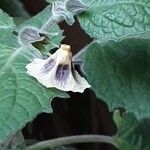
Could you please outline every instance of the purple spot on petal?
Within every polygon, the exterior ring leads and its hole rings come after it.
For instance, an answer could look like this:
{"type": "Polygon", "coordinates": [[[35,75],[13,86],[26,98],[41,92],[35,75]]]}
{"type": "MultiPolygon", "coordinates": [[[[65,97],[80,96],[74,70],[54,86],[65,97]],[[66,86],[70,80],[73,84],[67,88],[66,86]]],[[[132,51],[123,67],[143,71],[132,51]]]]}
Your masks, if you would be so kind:
{"type": "Polygon", "coordinates": [[[41,70],[42,73],[46,74],[50,71],[51,71],[54,66],[56,63],[53,59],[51,59],[45,64],[44,65],[41,70]]]}
{"type": "Polygon", "coordinates": [[[57,69],[56,74],[56,78],[57,80],[62,82],[62,83],[66,81],[70,73],[70,70],[69,65],[66,65],[60,64],[57,69]]]}

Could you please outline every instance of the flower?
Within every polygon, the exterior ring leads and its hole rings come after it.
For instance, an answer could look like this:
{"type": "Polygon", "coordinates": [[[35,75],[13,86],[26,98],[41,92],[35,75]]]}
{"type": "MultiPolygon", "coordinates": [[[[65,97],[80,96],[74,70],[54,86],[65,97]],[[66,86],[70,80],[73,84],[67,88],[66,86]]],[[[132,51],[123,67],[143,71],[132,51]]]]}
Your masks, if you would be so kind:
{"type": "Polygon", "coordinates": [[[26,69],[27,67],[27,74],[34,77],[35,78],[42,84],[48,88],[54,87],[63,91],[83,92],[86,88],[90,88],[90,86],[86,80],[82,77],[79,74],[74,68],[74,67],[72,64],[72,56],[71,47],[68,45],[62,44],[59,49],[47,59],[43,60],[38,58],[34,59],[32,63],[27,64],[26,69]]]}

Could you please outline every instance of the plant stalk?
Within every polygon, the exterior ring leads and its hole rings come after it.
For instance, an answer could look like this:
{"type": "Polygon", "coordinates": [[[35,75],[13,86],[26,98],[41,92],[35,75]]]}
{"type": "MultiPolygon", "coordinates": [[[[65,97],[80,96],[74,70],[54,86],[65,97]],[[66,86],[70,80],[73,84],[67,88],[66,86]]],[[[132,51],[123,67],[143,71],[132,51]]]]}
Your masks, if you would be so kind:
{"type": "Polygon", "coordinates": [[[28,146],[26,150],[40,150],[48,148],[52,148],[59,147],[66,145],[80,143],[89,143],[93,142],[96,143],[94,142],[108,143],[114,145],[116,147],[118,146],[116,145],[114,137],[101,135],[78,135],[76,136],[62,137],[60,138],[49,140],[41,142],[38,143],[30,146],[28,146]]]}

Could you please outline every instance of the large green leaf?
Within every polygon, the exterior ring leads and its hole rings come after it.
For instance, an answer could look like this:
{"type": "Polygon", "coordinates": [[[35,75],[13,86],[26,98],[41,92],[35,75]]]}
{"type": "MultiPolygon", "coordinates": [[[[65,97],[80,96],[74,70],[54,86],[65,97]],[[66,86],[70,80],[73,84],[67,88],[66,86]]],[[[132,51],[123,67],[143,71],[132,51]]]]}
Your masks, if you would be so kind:
{"type": "Polygon", "coordinates": [[[149,150],[150,146],[150,119],[144,119],[139,121],[135,118],[133,114],[126,114],[122,119],[122,121],[118,129],[118,132],[116,136],[116,141],[119,148],[119,150],[149,150]]]}
{"type": "Polygon", "coordinates": [[[127,111],[133,112],[138,118],[150,117],[150,76],[150,40],[142,38],[131,38],[117,42],[110,41],[105,44],[101,45],[98,43],[93,43],[88,47],[86,49],[82,55],[81,55],[84,61],[83,69],[87,77],[88,82],[90,83],[98,98],[102,99],[103,101],[107,103],[111,111],[119,107],[127,109],[127,111]]]}
{"type": "MultiPolygon", "coordinates": [[[[34,48],[30,47],[20,46],[17,40],[17,37],[13,38],[14,36],[11,30],[8,30],[8,35],[12,34],[12,38],[11,38],[7,41],[6,36],[0,38],[4,38],[0,43],[0,140],[5,138],[9,135],[17,130],[22,128],[27,123],[35,118],[38,113],[45,112],[53,112],[51,107],[50,102],[54,97],[67,97],[66,93],[65,93],[53,88],[48,89],[39,83],[33,78],[27,74],[26,75],[26,70],[25,66],[30,62],[31,62],[34,57],[38,57],[38,53],[34,48]]],[[[4,13],[0,14],[0,18],[5,17],[7,21],[12,19],[1,15],[4,13]]],[[[4,31],[0,27],[0,35],[4,31]]],[[[8,24],[11,26],[14,26],[13,22],[8,24]]],[[[7,28],[7,23],[6,26],[7,28]]]]}
{"type": "Polygon", "coordinates": [[[82,13],[79,17],[79,21],[81,25],[82,28],[92,37],[98,39],[103,42],[109,40],[118,40],[128,36],[140,34],[145,32],[150,31],[150,1],[148,0],[103,0],[82,0],[83,2],[89,6],[89,10],[85,12],[82,13]]]}

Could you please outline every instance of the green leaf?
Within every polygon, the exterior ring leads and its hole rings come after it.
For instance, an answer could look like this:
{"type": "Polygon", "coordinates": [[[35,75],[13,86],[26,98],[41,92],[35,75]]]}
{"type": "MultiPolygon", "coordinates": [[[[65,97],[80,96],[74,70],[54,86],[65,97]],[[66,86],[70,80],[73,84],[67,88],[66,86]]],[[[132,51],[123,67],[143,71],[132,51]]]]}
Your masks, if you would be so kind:
{"type": "Polygon", "coordinates": [[[50,105],[50,100],[52,100],[54,96],[55,97],[66,97],[65,93],[58,91],[60,90],[52,89],[48,89],[39,83],[33,78],[26,74],[26,70],[25,68],[26,64],[30,62],[34,56],[33,57],[32,52],[33,50],[22,48],[17,49],[10,47],[0,45],[0,60],[1,58],[0,66],[1,70],[0,71],[0,96],[1,94],[0,101],[0,139],[2,139],[9,135],[11,133],[21,128],[28,122],[33,120],[36,115],[42,112],[52,112],[52,109],[50,105]]]}
{"type": "Polygon", "coordinates": [[[119,110],[115,110],[113,113],[113,119],[117,127],[119,127],[122,122],[122,118],[119,110]]]}
{"type": "Polygon", "coordinates": [[[0,29],[8,29],[14,27],[13,18],[9,17],[8,14],[7,14],[3,11],[0,9],[0,29]]]}
{"type": "Polygon", "coordinates": [[[98,98],[99,98],[106,102],[111,112],[112,111],[117,108],[124,108],[128,111],[133,112],[136,116],[138,118],[150,117],[150,87],[150,40],[143,38],[129,38],[118,42],[110,41],[102,45],[98,43],[93,43],[86,49],[82,55],[84,63],[83,69],[87,77],[88,82],[90,83],[98,98]]]}
{"type": "Polygon", "coordinates": [[[7,14],[3,11],[0,9],[0,43],[4,45],[6,45],[12,47],[18,47],[19,45],[17,41],[17,37],[13,34],[13,32],[16,28],[16,27],[13,21],[13,18],[8,16],[8,14],[7,14]]]}
{"type": "Polygon", "coordinates": [[[144,119],[139,121],[135,118],[133,114],[126,114],[122,119],[122,123],[118,129],[118,132],[116,136],[116,140],[119,148],[119,150],[145,150],[149,148],[150,146],[150,128],[150,119],[144,119]]]}
{"type": "Polygon", "coordinates": [[[126,37],[136,35],[150,31],[150,1],[148,0],[108,0],[104,1],[100,0],[90,0],[92,1],[86,0],[82,0],[85,4],[89,5],[89,11],[83,12],[79,17],[78,16],[81,27],[92,37],[96,39],[98,39],[102,42],[104,42],[108,40],[117,40],[122,39],[126,37]]]}
{"type": "Polygon", "coordinates": [[[27,20],[21,25],[22,28],[28,26],[33,26],[38,28],[39,30],[46,21],[47,23],[47,21],[52,15],[51,10],[52,6],[50,5],[48,5],[44,10],[38,13],[38,14],[27,20]]]}
{"type": "MultiPolygon", "coordinates": [[[[59,27],[56,23],[55,25],[51,26],[47,32],[49,32],[48,39],[42,43],[43,42],[36,43],[37,47],[41,50],[42,53],[48,53],[49,51],[50,50],[56,47],[59,47],[60,43],[64,37],[63,37],[62,33],[63,33],[62,29],[61,31],[59,27]]],[[[51,9],[51,5],[48,6],[41,12],[35,16],[30,19],[29,19],[22,24],[20,28],[24,28],[28,26],[31,27],[29,26],[33,27],[31,26],[38,28],[39,30],[41,29],[43,24],[47,22],[52,16],[51,9]]]]}
{"type": "MultiPolygon", "coordinates": [[[[12,133],[25,126],[28,122],[33,120],[37,114],[44,112],[48,113],[53,111],[50,104],[51,100],[55,97],[62,97],[64,98],[69,96],[65,93],[53,88],[45,88],[44,86],[37,82],[37,80],[26,74],[26,70],[25,66],[33,60],[33,58],[38,57],[38,53],[34,48],[30,47],[20,46],[17,40],[17,37],[13,38],[13,33],[8,30],[8,34],[12,36],[8,41],[6,37],[1,36],[3,42],[0,42],[0,79],[0,135],[0,140],[2,140],[12,133]],[[15,46],[16,43],[16,48],[15,46]]],[[[3,13],[1,13],[0,18],[5,18],[4,22],[11,19],[3,13]]],[[[14,26],[14,24],[9,21],[9,26],[14,26]]],[[[2,32],[3,28],[0,28],[0,36],[2,32]]],[[[3,20],[0,21],[4,24],[3,20]]],[[[8,27],[7,23],[5,27],[8,27]]]]}

